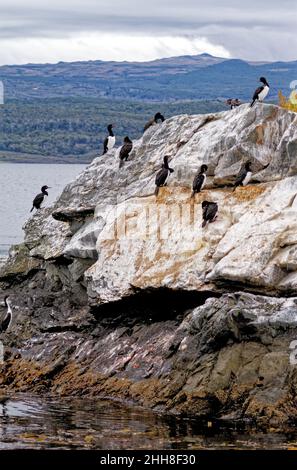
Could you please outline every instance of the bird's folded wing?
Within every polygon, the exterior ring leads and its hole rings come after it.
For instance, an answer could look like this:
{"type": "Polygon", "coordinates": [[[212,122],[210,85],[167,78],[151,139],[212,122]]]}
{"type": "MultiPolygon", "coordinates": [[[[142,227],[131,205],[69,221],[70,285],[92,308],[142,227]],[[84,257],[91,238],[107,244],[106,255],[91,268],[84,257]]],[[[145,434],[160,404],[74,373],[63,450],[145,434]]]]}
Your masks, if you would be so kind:
{"type": "Polygon", "coordinates": [[[246,173],[245,169],[241,169],[237,176],[235,180],[235,185],[236,185],[240,184],[243,180],[246,174],[246,173]]]}
{"type": "Polygon", "coordinates": [[[253,99],[257,99],[257,98],[260,93],[264,88],[264,86],[261,86],[257,88],[253,96],[253,99]]]}
{"type": "Polygon", "coordinates": [[[213,219],[216,214],[217,210],[217,206],[214,204],[207,206],[207,208],[206,219],[209,220],[213,219]]]}
{"type": "Polygon", "coordinates": [[[42,194],[40,194],[36,196],[33,202],[33,205],[37,205],[41,203],[43,201],[44,197],[44,195],[42,194]]]}
{"type": "Polygon", "coordinates": [[[193,189],[201,186],[203,182],[203,176],[201,174],[197,174],[194,179],[193,184],[193,189]]]}

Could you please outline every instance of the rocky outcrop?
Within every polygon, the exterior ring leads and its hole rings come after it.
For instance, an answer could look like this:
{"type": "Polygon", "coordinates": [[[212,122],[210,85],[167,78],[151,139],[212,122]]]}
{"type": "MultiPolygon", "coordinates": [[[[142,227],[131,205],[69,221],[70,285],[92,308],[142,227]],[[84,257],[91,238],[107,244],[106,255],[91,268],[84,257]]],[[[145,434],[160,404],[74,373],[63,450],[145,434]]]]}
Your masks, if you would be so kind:
{"type": "Polygon", "coordinates": [[[0,274],[3,289],[12,290],[17,313],[13,328],[4,336],[8,346],[1,384],[23,390],[43,390],[46,386],[56,393],[86,393],[129,398],[153,407],[198,414],[254,418],[270,424],[284,422],[295,416],[295,368],[290,358],[290,345],[296,336],[297,302],[297,145],[296,114],[272,105],[257,104],[253,109],[243,105],[231,111],[211,115],[177,116],[149,129],[135,145],[128,161],[119,169],[118,149],[94,160],[78,178],[67,186],[54,206],[36,213],[26,224],[24,245],[15,249],[0,274]],[[170,155],[170,165],[175,171],[156,199],[154,195],[154,177],[164,155],[170,155]],[[209,166],[207,184],[203,192],[191,199],[191,182],[202,162],[209,166]],[[252,163],[253,176],[250,186],[233,190],[232,183],[242,164],[249,159],[252,163]],[[218,202],[219,210],[217,220],[202,230],[201,202],[205,199],[218,202]]]}
{"type": "MultiPolygon", "coordinates": [[[[179,412],[206,417],[243,420],[275,428],[296,422],[296,390],[297,384],[296,361],[297,298],[283,299],[243,293],[225,294],[217,298],[205,296],[189,296],[159,290],[157,294],[141,294],[137,299],[93,313],[94,317],[84,307],[73,310],[73,306],[63,304],[60,296],[44,297],[31,314],[27,306],[22,305],[14,333],[15,337],[21,333],[23,338],[20,344],[16,344],[7,357],[1,372],[0,384],[3,390],[11,389],[63,395],[98,396],[128,399],[158,410],[179,412]],[[23,328],[27,319],[27,329],[23,328]]],[[[10,338],[11,342],[20,340],[10,338]]]]}

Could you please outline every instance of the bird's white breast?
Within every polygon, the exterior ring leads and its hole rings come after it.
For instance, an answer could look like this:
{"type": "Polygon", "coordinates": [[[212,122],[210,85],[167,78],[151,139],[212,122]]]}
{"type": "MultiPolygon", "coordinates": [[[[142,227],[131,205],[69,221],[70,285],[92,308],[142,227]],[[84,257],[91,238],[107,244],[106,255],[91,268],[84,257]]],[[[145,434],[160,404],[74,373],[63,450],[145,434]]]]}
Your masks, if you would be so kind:
{"type": "Polygon", "coordinates": [[[108,139],[108,146],[107,144],[108,150],[110,150],[114,147],[115,143],[115,136],[109,136],[108,139]]]}
{"type": "Polygon", "coordinates": [[[203,177],[203,181],[201,187],[201,189],[203,189],[205,185],[206,181],[206,176],[204,173],[203,177]]]}
{"type": "Polygon", "coordinates": [[[8,299],[6,302],[7,302],[7,313],[11,315],[12,313],[12,308],[11,303],[8,299]]]}
{"type": "Polygon", "coordinates": [[[243,185],[244,186],[248,184],[251,179],[252,175],[252,172],[247,172],[247,174],[242,183],[243,185]]]}
{"type": "Polygon", "coordinates": [[[267,96],[269,91],[269,87],[266,85],[265,85],[263,90],[259,93],[258,97],[259,101],[263,101],[266,97],[267,96]]]}

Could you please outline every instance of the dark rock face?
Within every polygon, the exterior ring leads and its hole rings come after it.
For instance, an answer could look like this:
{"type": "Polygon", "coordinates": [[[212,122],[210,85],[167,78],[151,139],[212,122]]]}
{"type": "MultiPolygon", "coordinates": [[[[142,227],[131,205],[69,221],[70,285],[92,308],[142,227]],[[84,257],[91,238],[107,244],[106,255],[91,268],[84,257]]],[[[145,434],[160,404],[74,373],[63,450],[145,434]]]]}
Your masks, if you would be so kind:
{"type": "MultiPolygon", "coordinates": [[[[0,271],[0,300],[9,293],[13,307],[13,320],[9,330],[1,335],[5,351],[0,378],[0,391],[30,391],[63,395],[94,395],[132,400],[143,405],[168,411],[223,418],[248,419],[272,427],[296,421],[297,357],[297,296],[296,203],[297,177],[290,174],[295,171],[296,116],[274,106],[259,105],[256,110],[245,107],[204,120],[205,116],[177,116],[148,131],[134,147],[131,160],[119,174],[114,150],[103,159],[97,159],[72,183],[68,185],[54,207],[38,212],[25,224],[25,244],[12,248],[9,260],[0,271]],[[187,225],[181,239],[160,237],[160,220],[153,220],[149,239],[129,240],[109,237],[115,222],[119,228],[122,215],[133,221],[139,210],[172,206],[188,207],[191,191],[190,178],[205,161],[212,169],[205,195],[220,204],[218,220],[202,232],[201,225],[201,199],[192,202],[191,209],[196,225],[187,225]],[[187,166],[189,172],[174,180],[171,187],[162,189],[157,202],[152,194],[155,171],[159,168],[161,156],[169,151],[173,154],[172,163],[176,171],[187,166]],[[232,188],[218,188],[219,183],[226,184],[248,156],[255,166],[253,185],[232,192],[232,188]],[[239,139],[245,145],[244,157],[236,150],[239,139]]],[[[5,308],[0,306],[0,315],[5,315],[5,308]]],[[[140,229],[146,220],[141,219],[140,229]]]]}
{"type": "Polygon", "coordinates": [[[140,292],[133,298],[90,311],[85,305],[86,298],[57,290],[39,273],[30,280],[31,286],[36,285],[33,297],[26,297],[26,282],[12,293],[16,310],[13,329],[1,337],[5,343],[6,357],[2,366],[0,384],[3,391],[25,391],[63,395],[88,395],[128,399],[155,409],[222,418],[251,419],[256,423],[271,426],[285,424],[297,418],[295,392],[297,385],[296,369],[290,362],[290,345],[297,337],[297,298],[279,299],[238,292],[219,296],[210,292],[199,294],[166,291],[140,292]]]}

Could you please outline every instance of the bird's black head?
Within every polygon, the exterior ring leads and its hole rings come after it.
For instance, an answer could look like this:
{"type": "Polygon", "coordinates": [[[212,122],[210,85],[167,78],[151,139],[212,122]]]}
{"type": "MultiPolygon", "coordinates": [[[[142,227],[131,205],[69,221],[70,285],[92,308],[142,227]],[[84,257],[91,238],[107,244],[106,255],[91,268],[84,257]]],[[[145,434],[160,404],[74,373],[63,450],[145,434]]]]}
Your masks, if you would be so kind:
{"type": "Polygon", "coordinates": [[[201,166],[200,172],[203,173],[204,173],[208,170],[208,166],[204,164],[201,166]]]}
{"type": "Polygon", "coordinates": [[[128,136],[127,136],[125,137],[124,138],[124,142],[127,143],[132,143],[132,142],[128,136]]]}
{"type": "Polygon", "coordinates": [[[156,123],[159,119],[160,120],[163,122],[165,119],[163,115],[159,112],[155,114],[154,119],[156,123]]]}
{"type": "Polygon", "coordinates": [[[246,170],[250,170],[251,168],[252,162],[251,161],[247,161],[245,164],[245,168],[246,170]]]}
{"type": "Polygon", "coordinates": [[[264,84],[265,85],[269,86],[267,81],[265,77],[260,77],[260,82],[264,84]]]}
{"type": "Polygon", "coordinates": [[[107,130],[110,131],[113,129],[113,125],[111,124],[110,123],[107,127],[107,130]]]}
{"type": "Polygon", "coordinates": [[[42,193],[44,193],[48,190],[46,189],[50,189],[50,186],[49,188],[46,184],[44,187],[43,185],[41,189],[42,193]]]}
{"type": "Polygon", "coordinates": [[[210,202],[205,200],[205,201],[202,202],[202,208],[204,208],[208,206],[210,204],[212,204],[210,202]]]}
{"type": "Polygon", "coordinates": [[[169,155],[165,155],[163,159],[163,163],[164,161],[163,166],[164,168],[169,169],[169,166],[168,161],[170,157],[169,155]]]}

